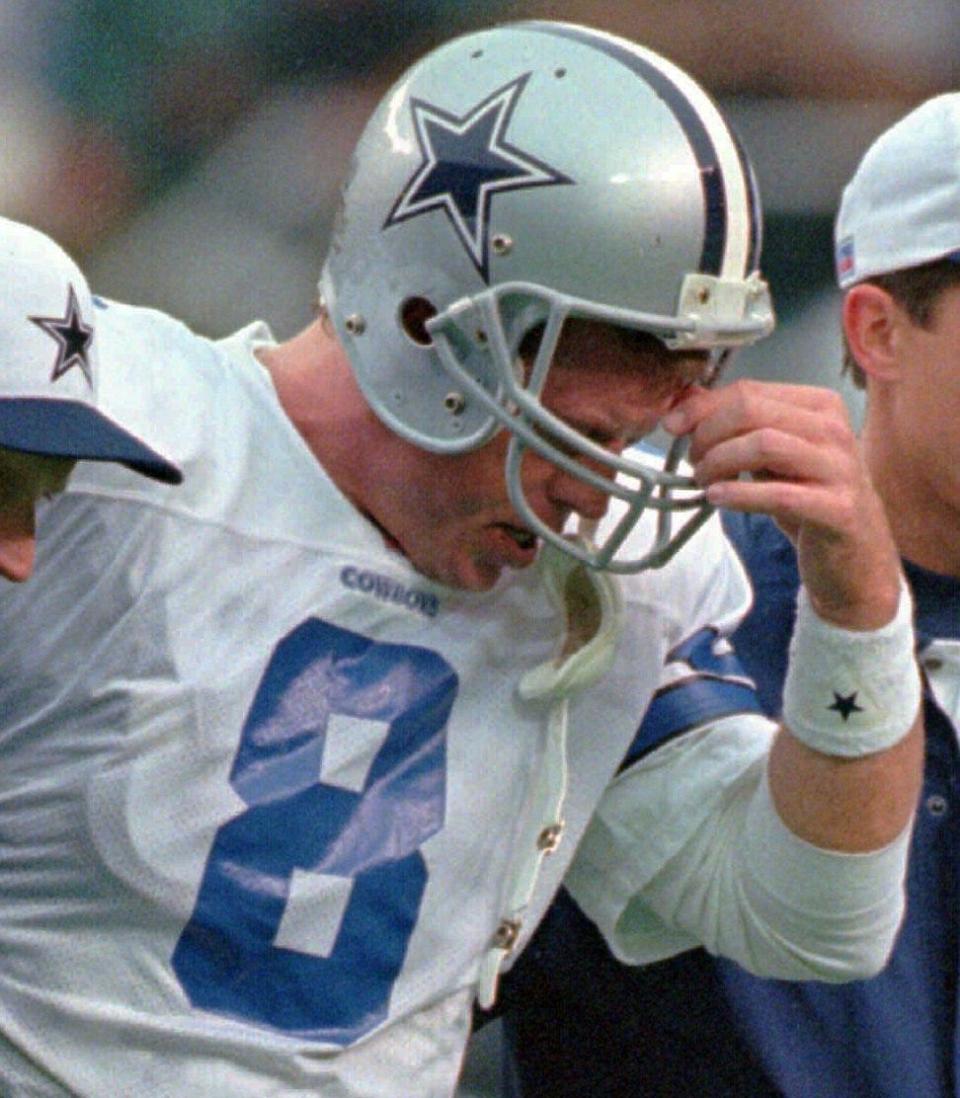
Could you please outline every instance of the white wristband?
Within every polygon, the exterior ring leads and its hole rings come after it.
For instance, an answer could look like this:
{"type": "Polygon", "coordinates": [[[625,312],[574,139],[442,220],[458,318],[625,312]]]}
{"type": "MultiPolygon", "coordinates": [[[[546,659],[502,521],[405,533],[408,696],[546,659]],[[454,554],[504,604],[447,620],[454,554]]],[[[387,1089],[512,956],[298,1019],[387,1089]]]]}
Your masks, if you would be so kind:
{"type": "Polygon", "coordinates": [[[834,756],[857,757],[884,750],[899,741],[911,728],[920,704],[922,686],[915,658],[911,595],[903,579],[897,613],[889,623],[874,631],[852,631],[824,622],[816,614],[802,585],[798,597],[798,608],[783,696],[783,722],[798,739],[817,751],[834,756]]]}

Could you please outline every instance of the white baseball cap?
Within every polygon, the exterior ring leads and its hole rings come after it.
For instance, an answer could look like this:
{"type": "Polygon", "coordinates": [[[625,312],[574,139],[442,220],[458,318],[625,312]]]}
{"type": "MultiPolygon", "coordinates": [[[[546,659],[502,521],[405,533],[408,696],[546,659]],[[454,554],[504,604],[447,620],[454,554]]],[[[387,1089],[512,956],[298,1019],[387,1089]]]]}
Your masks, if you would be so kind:
{"type": "Polygon", "coordinates": [[[960,92],[939,95],[923,103],[878,137],[865,154],[843,194],[834,233],[837,280],[842,289],[869,277],[946,258],[960,262],[960,92]]]}
{"type": "Polygon", "coordinates": [[[0,447],[46,455],[119,462],[139,472],[168,483],[179,483],[183,477],[178,467],[103,411],[98,402],[98,363],[93,304],[89,287],[78,267],[54,241],[34,228],[0,217],[0,447]]]}

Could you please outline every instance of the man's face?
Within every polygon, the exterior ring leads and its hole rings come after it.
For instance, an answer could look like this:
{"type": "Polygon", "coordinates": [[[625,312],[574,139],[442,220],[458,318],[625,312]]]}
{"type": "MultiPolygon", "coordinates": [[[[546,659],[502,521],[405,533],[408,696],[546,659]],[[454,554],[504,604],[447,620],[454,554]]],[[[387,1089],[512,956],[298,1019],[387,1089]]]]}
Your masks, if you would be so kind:
{"type": "MultiPolygon", "coordinates": [[[[411,449],[399,481],[405,485],[404,495],[386,525],[404,553],[421,572],[447,585],[474,590],[486,590],[493,586],[505,568],[525,568],[537,558],[538,540],[524,527],[508,497],[504,465],[510,434],[502,430],[489,444],[469,454],[452,457],[411,449]]],[[[593,441],[615,454],[650,432],[683,391],[703,377],[708,363],[704,353],[670,354],[652,337],[577,319],[565,325],[543,395],[544,406],[593,441]]],[[[554,530],[561,530],[572,513],[598,520],[605,512],[610,497],[529,450],[523,460],[522,481],[525,496],[535,513],[554,530]]]]}
{"type": "Polygon", "coordinates": [[[942,500],[954,511],[960,507],[960,352],[960,285],[944,290],[937,301],[927,326],[904,325],[900,356],[904,366],[898,386],[898,404],[894,418],[903,465],[915,473],[914,490],[942,500]]]}
{"type": "Polygon", "coordinates": [[[74,459],[36,455],[0,448],[0,576],[15,582],[24,582],[32,573],[36,549],[35,528],[35,506],[38,500],[62,491],[75,463],[74,459]]]}

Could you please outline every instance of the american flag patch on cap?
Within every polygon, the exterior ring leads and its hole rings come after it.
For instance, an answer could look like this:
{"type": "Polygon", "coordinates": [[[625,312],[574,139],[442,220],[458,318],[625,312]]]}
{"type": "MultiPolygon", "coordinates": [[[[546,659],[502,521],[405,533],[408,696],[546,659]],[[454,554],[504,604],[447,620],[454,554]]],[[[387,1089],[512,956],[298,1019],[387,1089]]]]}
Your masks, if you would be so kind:
{"type": "Polygon", "coordinates": [[[836,253],[836,259],[837,275],[841,279],[852,272],[855,266],[854,243],[852,237],[848,237],[838,243],[836,253]]]}

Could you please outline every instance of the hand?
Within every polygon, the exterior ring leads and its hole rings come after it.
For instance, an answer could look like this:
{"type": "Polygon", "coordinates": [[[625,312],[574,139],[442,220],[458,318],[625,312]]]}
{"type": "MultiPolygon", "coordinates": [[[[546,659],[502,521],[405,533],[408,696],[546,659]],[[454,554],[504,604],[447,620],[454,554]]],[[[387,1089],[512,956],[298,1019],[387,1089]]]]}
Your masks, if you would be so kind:
{"type": "Polygon", "coordinates": [[[691,388],[663,420],[662,426],[675,435],[690,435],[689,457],[697,481],[706,488],[707,499],[714,505],[746,512],[763,512],[772,516],[796,546],[801,577],[820,618],[855,631],[878,628],[894,617],[901,587],[899,556],[879,497],[873,486],[841,397],[830,389],[743,380],[717,389],[691,388]]]}

